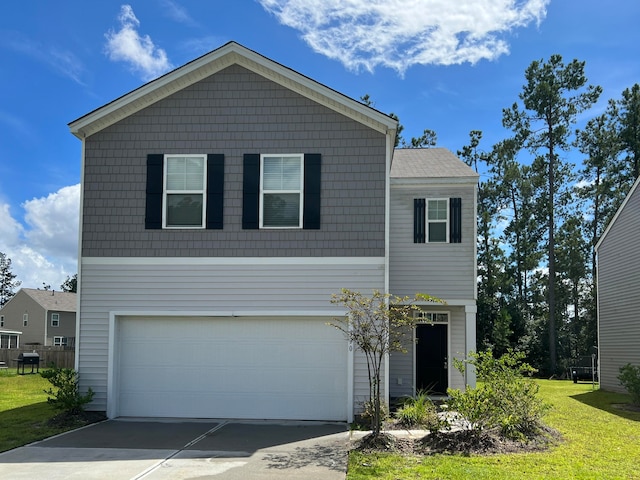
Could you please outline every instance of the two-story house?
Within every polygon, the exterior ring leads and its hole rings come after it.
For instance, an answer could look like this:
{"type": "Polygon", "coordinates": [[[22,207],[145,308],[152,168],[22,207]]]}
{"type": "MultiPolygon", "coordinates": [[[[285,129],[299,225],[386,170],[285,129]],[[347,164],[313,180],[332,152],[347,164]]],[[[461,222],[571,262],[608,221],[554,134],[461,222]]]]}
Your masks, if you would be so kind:
{"type": "Polygon", "coordinates": [[[22,288],[0,309],[0,331],[2,335],[0,347],[5,348],[27,347],[31,345],[56,346],[73,346],[75,342],[77,297],[75,293],[36,289],[22,288]]]}
{"type": "MultiPolygon", "coordinates": [[[[157,79],[70,123],[70,129],[82,142],[82,184],[79,274],[79,323],[76,361],[82,388],[92,387],[96,393],[90,408],[115,416],[350,420],[369,393],[365,360],[328,321],[346,313],[329,302],[343,287],[366,293],[375,289],[399,294],[425,292],[447,299],[448,306],[425,306],[424,320],[435,319],[433,330],[442,329],[441,354],[447,385],[462,387],[466,380],[450,372],[452,355],[464,356],[475,344],[475,174],[451,154],[440,149],[414,155],[393,151],[398,121],[242,46],[232,42],[157,79]]],[[[426,355],[417,348],[401,360],[392,355],[385,371],[385,397],[410,393],[423,382],[425,367],[415,365],[426,355]]],[[[432,336],[420,328],[415,331],[420,340],[432,336]]]]}
{"type": "Polygon", "coordinates": [[[597,260],[598,312],[598,330],[599,380],[601,389],[622,392],[626,391],[618,379],[620,368],[630,363],[635,366],[640,366],[640,324],[638,312],[640,308],[640,254],[635,243],[640,230],[640,177],[635,182],[596,245],[597,260]]]}

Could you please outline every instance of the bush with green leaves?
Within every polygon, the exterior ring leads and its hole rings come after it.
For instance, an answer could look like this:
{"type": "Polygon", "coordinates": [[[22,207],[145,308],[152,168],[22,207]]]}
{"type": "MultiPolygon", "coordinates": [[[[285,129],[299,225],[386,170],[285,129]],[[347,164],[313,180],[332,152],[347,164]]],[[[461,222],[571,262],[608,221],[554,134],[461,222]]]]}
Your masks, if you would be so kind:
{"type": "MultiPolygon", "coordinates": [[[[522,439],[537,433],[543,425],[542,418],[550,407],[538,397],[539,386],[528,376],[536,371],[531,366],[523,362],[524,354],[510,351],[495,359],[491,351],[477,353],[472,353],[467,363],[475,367],[479,382],[477,388],[468,388],[463,391],[449,389],[448,393],[450,397],[448,408],[464,417],[470,424],[470,428],[477,431],[496,429],[505,437],[513,439],[522,439]]],[[[463,374],[466,367],[464,362],[458,360],[453,362],[463,374]]]]}
{"type": "Polygon", "coordinates": [[[48,396],[47,401],[57,409],[70,414],[78,414],[84,411],[84,406],[92,401],[94,394],[93,390],[89,387],[86,394],[81,394],[79,390],[78,379],[78,374],[74,369],[54,367],[41,372],[42,377],[46,378],[56,389],[50,388],[44,391],[48,396]]]}
{"type": "Polygon", "coordinates": [[[433,433],[448,427],[448,422],[440,418],[436,407],[430,398],[427,391],[422,390],[417,393],[415,397],[407,397],[395,413],[395,417],[401,425],[407,428],[423,428],[428,430],[433,433]]]}
{"type": "Polygon", "coordinates": [[[619,369],[620,373],[617,378],[630,395],[633,404],[640,405],[640,366],[635,366],[629,363],[619,369]]]}

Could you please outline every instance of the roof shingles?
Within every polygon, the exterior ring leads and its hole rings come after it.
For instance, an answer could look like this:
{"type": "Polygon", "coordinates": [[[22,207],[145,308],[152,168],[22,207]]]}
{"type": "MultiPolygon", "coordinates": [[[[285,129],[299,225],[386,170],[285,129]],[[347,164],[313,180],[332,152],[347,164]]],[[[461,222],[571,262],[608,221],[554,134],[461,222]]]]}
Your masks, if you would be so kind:
{"type": "Polygon", "coordinates": [[[76,312],[76,307],[77,297],[75,293],[62,292],[50,290],[44,290],[23,288],[22,290],[45,309],[49,311],[76,312]]]}
{"type": "Polygon", "coordinates": [[[390,176],[393,178],[404,178],[408,179],[415,178],[462,178],[477,179],[479,175],[450,151],[445,148],[432,148],[416,149],[410,148],[408,149],[396,149],[394,152],[390,176]]]}

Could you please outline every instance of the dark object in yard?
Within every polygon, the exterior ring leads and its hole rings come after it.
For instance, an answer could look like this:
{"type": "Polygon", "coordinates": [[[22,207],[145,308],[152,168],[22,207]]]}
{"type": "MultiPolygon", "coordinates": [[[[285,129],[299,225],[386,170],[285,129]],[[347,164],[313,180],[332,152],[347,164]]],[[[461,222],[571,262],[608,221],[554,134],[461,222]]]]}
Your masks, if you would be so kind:
{"type": "Polygon", "coordinates": [[[17,362],[17,373],[22,375],[24,375],[24,365],[31,365],[31,373],[39,373],[39,368],[40,358],[39,354],[35,352],[31,353],[20,353],[17,359],[14,360],[17,362]],[[22,372],[20,373],[20,368],[22,365],[22,372]],[[36,368],[36,372],[34,372],[34,367],[36,368]]]}
{"type": "Polygon", "coordinates": [[[574,363],[575,366],[569,367],[569,375],[573,382],[576,383],[580,380],[591,381],[598,381],[597,362],[597,357],[593,356],[583,356],[574,363]]]}

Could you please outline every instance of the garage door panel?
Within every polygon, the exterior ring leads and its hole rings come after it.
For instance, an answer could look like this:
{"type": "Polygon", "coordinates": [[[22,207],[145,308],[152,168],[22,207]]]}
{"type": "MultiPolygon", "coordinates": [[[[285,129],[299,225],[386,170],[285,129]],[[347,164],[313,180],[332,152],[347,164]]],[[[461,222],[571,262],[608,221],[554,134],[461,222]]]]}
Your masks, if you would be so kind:
{"type": "Polygon", "coordinates": [[[170,318],[127,317],[119,319],[118,408],[121,416],[198,417],[203,418],[249,418],[345,420],[347,416],[347,344],[341,333],[326,325],[327,318],[170,318]]]}

